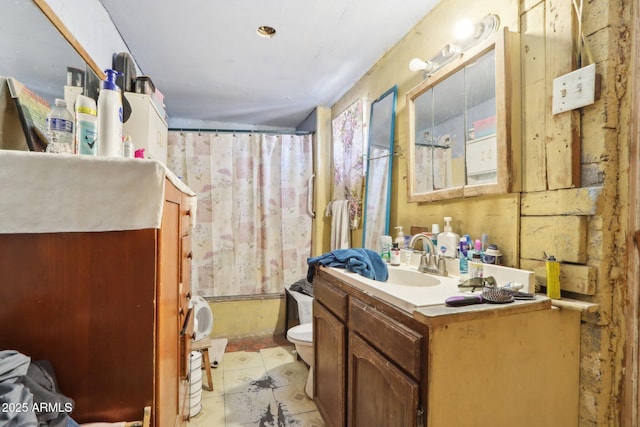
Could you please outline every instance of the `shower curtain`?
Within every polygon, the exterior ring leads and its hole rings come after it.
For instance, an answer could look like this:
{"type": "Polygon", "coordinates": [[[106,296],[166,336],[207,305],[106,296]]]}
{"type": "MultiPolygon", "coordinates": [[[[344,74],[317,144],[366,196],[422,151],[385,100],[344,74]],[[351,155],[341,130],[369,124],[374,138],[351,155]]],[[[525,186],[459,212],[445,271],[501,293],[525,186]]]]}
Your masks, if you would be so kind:
{"type": "Polygon", "coordinates": [[[170,131],[167,166],[198,194],[196,225],[192,234],[193,261],[192,284],[198,295],[206,297],[281,293],[284,287],[305,276],[308,267],[306,261],[311,252],[311,233],[312,219],[307,211],[308,183],[312,173],[312,135],[271,135],[258,133],[198,132],[170,131]]]}

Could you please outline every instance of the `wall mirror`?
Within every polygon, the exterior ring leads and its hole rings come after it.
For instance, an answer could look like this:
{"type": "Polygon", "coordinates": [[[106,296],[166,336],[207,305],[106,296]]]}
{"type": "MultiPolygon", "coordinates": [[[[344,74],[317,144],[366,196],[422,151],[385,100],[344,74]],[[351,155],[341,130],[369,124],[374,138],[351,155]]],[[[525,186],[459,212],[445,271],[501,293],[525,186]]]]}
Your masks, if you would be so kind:
{"type": "Polygon", "coordinates": [[[516,51],[515,35],[503,29],[449,63],[406,94],[409,109],[408,198],[409,202],[424,202],[516,191],[519,184],[519,139],[519,61],[516,51]]]}
{"type": "Polygon", "coordinates": [[[363,230],[363,247],[374,250],[378,250],[380,236],[389,234],[389,220],[391,176],[394,147],[395,114],[397,91],[397,86],[394,86],[379,97],[371,104],[367,158],[367,164],[363,230]]]}
{"type": "Polygon", "coordinates": [[[67,80],[67,67],[73,67],[82,70],[90,70],[101,78],[102,74],[98,67],[86,53],[43,0],[13,0],[0,2],[0,15],[6,18],[1,31],[0,44],[0,76],[14,77],[30,89],[51,102],[56,98],[62,98],[67,80]]]}

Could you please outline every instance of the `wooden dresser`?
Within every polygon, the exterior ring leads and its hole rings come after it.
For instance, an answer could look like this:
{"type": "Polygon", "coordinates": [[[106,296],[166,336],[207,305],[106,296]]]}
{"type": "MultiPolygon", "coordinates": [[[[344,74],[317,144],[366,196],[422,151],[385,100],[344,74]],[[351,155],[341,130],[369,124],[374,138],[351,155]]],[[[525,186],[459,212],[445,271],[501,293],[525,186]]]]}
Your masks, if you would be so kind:
{"type": "Polygon", "coordinates": [[[178,189],[169,179],[165,178],[160,227],[122,231],[29,233],[0,233],[0,349],[15,349],[36,360],[46,359],[52,363],[62,393],[74,399],[75,405],[71,417],[79,423],[103,421],[112,422],[141,419],[144,406],[152,407],[152,425],[166,427],[186,424],[189,412],[188,367],[193,319],[189,312],[191,248],[190,231],[191,197],[178,189]]]}

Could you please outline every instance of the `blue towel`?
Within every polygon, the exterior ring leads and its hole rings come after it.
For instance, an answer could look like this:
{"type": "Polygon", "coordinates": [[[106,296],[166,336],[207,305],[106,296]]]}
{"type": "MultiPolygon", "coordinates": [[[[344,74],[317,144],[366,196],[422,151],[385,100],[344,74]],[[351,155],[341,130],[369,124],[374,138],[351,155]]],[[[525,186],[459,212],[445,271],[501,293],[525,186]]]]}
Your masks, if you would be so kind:
{"type": "Polygon", "coordinates": [[[387,281],[388,277],[388,271],[386,263],[377,252],[363,248],[359,249],[337,249],[314,258],[308,258],[307,262],[309,266],[307,277],[308,282],[312,282],[316,265],[321,265],[331,267],[345,268],[350,271],[357,273],[367,278],[379,281],[387,281]]]}

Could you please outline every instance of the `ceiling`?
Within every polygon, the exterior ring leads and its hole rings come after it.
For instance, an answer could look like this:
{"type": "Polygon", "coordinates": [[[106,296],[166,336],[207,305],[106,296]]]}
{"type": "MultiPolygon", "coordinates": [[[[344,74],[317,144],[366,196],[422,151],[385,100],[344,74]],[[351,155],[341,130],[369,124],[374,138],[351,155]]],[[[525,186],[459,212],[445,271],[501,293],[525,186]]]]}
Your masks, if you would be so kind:
{"type": "Polygon", "coordinates": [[[132,2],[117,0],[100,0],[123,38],[143,74],[148,75],[165,97],[167,113],[171,118],[289,128],[295,128],[318,106],[331,106],[349,89],[436,4],[438,0],[312,0],[187,0],[183,2],[164,0],[139,0],[132,2]],[[259,37],[255,29],[264,25],[274,27],[278,33],[272,38],[259,37]]]}

